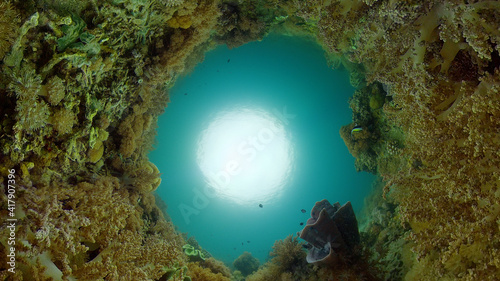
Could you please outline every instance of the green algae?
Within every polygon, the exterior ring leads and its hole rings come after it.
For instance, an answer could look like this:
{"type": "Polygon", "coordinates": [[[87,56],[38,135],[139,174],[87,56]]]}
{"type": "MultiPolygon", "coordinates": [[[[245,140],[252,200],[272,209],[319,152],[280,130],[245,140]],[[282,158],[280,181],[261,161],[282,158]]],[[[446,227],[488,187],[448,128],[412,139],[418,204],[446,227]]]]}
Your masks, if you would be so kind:
{"type": "MultiPolygon", "coordinates": [[[[65,50],[69,47],[74,43],[75,43],[77,39],[81,37],[83,31],[87,24],[76,14],[71,14],[71,22],[66,22],[61,28],[62,33],[63,31],[64,36],[60,38],[56,41],[57,43],[57,50],[61,52],[65,50]]],[[[84,36],[85,40],[87,38],[84,36]]]]}

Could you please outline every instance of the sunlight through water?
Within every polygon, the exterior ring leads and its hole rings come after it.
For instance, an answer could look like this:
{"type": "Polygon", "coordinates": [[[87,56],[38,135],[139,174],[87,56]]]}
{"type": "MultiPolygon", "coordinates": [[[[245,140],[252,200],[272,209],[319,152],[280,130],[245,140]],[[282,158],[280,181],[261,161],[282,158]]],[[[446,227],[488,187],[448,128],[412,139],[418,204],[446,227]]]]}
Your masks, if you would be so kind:
{"type": "Polygon", "coordinates": [[[293,166],[293,147],[290,137],[278,116],[258,108],[250,108],[241,106],[218,113],[199,137],[197,155],[197,163],[203,174],[207,183],[214,188],[218,196],[222,198],[230,199],[240,204],[249,204],[262,203],[279,197],[291,178],[290,174],[293,166]]]}

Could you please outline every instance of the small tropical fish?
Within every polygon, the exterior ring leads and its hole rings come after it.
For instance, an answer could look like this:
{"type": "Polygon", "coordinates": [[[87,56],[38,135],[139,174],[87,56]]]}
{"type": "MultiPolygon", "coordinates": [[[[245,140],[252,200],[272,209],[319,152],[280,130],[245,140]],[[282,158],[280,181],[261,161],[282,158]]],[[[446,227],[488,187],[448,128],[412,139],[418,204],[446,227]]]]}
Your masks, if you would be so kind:
{"type": "Polygon", "coordinates": [[[228,64],[230,61],[230,59],[228,59],[227,62],[228,64]]]}
{"type": "Polygon", "coordinates": [[[247,243],[250,243],[250,241],[247,241],[247,243]]]}
{"type": "Polygon", "coordinates": [[[362,131],[364,129],[360,126],[356,125],[351,131],[351,137],[353,133],[362,131]]]}
{"type": "Polygon", "coordinates": [[[258,207],[263,208],[263,205],[261,204],[258,205],[260,206],[258,207]]]}
{"type": "Polygon", "coordinates": [[[301,226],[305,224],[303,223],[302,221],[300,224],[301,226]]]}
{"type": "Polygon", "coordinates": [[[301,209],[302,214],[303,213],[306,213],[306,210],[305,209],[301,209]]]}

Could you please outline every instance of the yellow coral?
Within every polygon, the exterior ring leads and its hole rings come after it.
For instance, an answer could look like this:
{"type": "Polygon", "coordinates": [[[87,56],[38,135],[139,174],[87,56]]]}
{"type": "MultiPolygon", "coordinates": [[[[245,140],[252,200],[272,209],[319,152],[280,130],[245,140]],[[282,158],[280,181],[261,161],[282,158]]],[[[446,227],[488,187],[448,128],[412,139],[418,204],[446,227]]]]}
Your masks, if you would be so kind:
{"type": "Polygon", "coordinates": [[[108,140],[109,133],[105,130],[101,128],[97,128],[99,129],[93,130],[97,132],[97,138],[95,139],[95,143],[92,144],[87,153],[89,161],[89,162],[93,163],[97,163],[102,157],[104,152],[104,141],[108,140]]]}
{"type": "Polygon", "coordinates": [[[179,28],[186,29],[190,28],[192,24],[191,18],[189,15],[186,15],[182,16],[178,16],[174,17],[167,21],[168,26],[174,28],[179,28]]]}
{"type": "Polygon", "coordinates": [[[203,268],[198,262],[192,263],[194,262],[189,262],[188,265],[189,270],[188,274],[191,278],[192,280],[203,281],[230,281],[231,279],[227,277],[224,276],[220,273],[214,274],[211,270],[207,268],[203,268]]]}
{"type": "MultiPolygon", "coordinates": [[[[257,9],[240,9],[237,15],[232,8],[250,7],[256,1],[167,1],[165,6],[147,1],[120,1],[119,6],[92,2],[99,24],[87,23],[87,27],[72,49],[59,53],[52,47],[62,33],[56,9],[40,9],[16,32],[18,13],[27,16],[35,10],[16,11],[28,7],[18,0],[14,6],[4,0],[0,5],[0,58],[4,58],[1,79],[2,108],[11,118],[2,122],[3,148],[1,171],[19,164],[23,182],[19,206],[23,206],[25,215],[20,221],[20,266],[26,279],[43,279],[50,275],[55,279],[159,279],[164,267],[185,264],[180,248],[181,240],[171,226],[158,218],[148,192],[157,187],[160,181],[159,172],[147,159],[156,120],[166,103],[165,82],[172,83],[178,75],[193,65],[189,59],[201,56],[201,46],[213,46],[213,37],[233,47],[262,37],[270,24],[256,14],[257,9]],[[78,126],[53,124],[52,119],[61,119],[64,106],[76,113],[110,118],[100,127],[109,129],[111,140],[105,144],[98,139],[87,155],[92,163],[102,158],[105,145],[114,165],[106,167],[106,172],[123,176],[120,180],[98,176],[82,163],[89,135],[89,121],[78,126]],[[39,155],[42,148],[52,149],[54,154],[39,155]],[[18,162],[35,163],[32,168],[18,162]],[[56,157],[59,161],[45,161],[56,157]],[[46,125],[49,120],[54,130],[46,125]]],[[[498,4],[494,1],[335,1],[274,1],[272,6],[300,4],[305,10],[290,6],[287,10],[317,24],[312,27],[325,47],[355,64],[364,64],[367,83],[377,81],[391,86],[388,102],[380,107],[381,100],[368,101],[368,106],[395,122],[406,135],[406,140],[395,148],[394,154],[403,154],[408,164],[394,162],[387,156],[363,165],[373,168],[383,162],[387,186],[399,207],[401,220],[413,227],[411,238],[418,258],[405,279],[432,280],[439,276],[450,279],[488,280],[500,275],[499,237],[500,159],[499,115],[500,74],[498,68],[499,35],[498,4]]],[[[282,264],[293,264],[287,258],[276,258],[256,274],[264,281],[290,278],[290,272],[283,272],[282,264]]],[[[352,153],[359,156],[367,153],[369,133],[349,136],[349,129],[344,128],[343,136],[352,153]]],[[[323,281],[335,275],[331,270],[321,269],[323,281]]],[[[300,273],[310,269],[303,263],[300,273]]],[[[22,279],[21,272],[12,278],[22,279]]]]}
{"type": "Polygon", "coordinates": [[[88,154],[89,162],[93,163],[97,163],[102,157],[104,152],[104,146],[102,142],[103,141],[98,141],[94,146],[94,147],[89,149],[88,152],[88,154]]]}
{"type": "Polygon", "coordinates": [[[211,257],[206,259],[203,262],[203,267],[208,268],[214,273],[219,273],[226,277],[230,278],[231,276],[231,272],[229,268],[221,261],[214,259],[216,258],[211,257]]]}

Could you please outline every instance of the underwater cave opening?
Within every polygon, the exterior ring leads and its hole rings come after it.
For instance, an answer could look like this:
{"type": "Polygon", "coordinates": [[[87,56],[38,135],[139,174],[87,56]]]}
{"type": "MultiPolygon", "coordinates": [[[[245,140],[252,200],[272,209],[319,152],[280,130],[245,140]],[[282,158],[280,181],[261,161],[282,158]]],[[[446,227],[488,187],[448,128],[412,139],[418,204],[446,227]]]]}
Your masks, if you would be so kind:
{"type": "Polygon", "coordinates": [[[353,160],[339,134],[340,127],[351,122],[351,112],[347,102],[355,90],[349,83],[349,76],[346,71],[333,69],[327,65],[323,49],[315,42],[301,38],[270,34],[260,42],[252,42],[234,49],[220,46],[206,54],[204,60],[188,75],[179,78],[170,91],[171,102],[158,122],[157,144],[149,156],[162,173],[162,183],[156,192],[168,205],[168,214],[179,230],[195,237],[201,246],[218,259],[229,265],[246,250],[264,263],[274,242],[300,231],[310,212],[302,213],[301,209],[310,210],[316,201],[327,199],[331,202],[351,201],[356,214],[361,211],[364,199],[370,191],[374,176],[356,172],[353,160]]]}

